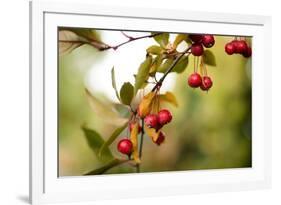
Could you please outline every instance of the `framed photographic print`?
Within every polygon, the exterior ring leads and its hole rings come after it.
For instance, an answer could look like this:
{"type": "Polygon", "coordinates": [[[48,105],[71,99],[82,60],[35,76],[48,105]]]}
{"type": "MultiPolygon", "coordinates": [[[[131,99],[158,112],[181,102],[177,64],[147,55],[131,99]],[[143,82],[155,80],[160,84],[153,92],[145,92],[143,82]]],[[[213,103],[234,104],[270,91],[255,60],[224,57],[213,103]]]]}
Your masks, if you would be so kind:
{"type": "Polygon", "coordinates": [[[101,6],[75,3],[43,2],[30,2],[30,58],[30,146],[30,199],[32,204],[153,196],[244,190],[270,187],[271,157],[271,108],[271,62],[270,57],[271,43],[271,17],[153,9],[145,9],[101,6]]]}

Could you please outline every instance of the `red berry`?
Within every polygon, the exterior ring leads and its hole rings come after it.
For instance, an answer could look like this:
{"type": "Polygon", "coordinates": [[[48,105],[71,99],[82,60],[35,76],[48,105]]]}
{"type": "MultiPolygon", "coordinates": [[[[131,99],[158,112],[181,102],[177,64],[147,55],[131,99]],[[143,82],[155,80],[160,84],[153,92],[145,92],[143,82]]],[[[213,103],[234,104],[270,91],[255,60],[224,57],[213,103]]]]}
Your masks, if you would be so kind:
{"type": "Polygon", "coordinates": [[[247,47],[247,48],[242,54],[243,56],[247,58],[250,57],[251,57],[252,53],[252,51],[251,47],[247,47]]]}
{"type": "Polygon", "coordinates": [[[204,76],[202,82],[201,87],[200,85],[201,90],[208,90],[212,87],[213,83],[210,77],[206,76],[204,76]]]}
{"type": "Polygon", "coordinates": [[[231,41],[229,44],[228,42],[225,46],[225,52],[229,55],[233,55],[231,54],[235,53],[235,46],[231,41]]]}
{"type": "Polygon", "coordinates": [[[235,49],[235,53],[237,53],[236,48],[238,41],[239,40],[232,40],[231,42],[233,45],[235,49]]]}
{"type": "Polygon", "coordinates": [[[200,86],[202,83],[202,79],[200,75],[201,74],[195,73],[194,73],[190,75],[188,79],[188,83],[190,87],[196,88],[200,86]]]}
{"type": "Polygon", "coordinates": [[[158,122],[160,125],[164,125],[170,122],[171,122],[172,118],[172,115],[169,110],[165,109],[163,109],[159,111],[158,114],[158,122]]]}
{"type": "Polygon", "coordinates": [[[193,45],[192,43],[191,49],[191,53],[195,56],[200,56],[204,53],[204,49],[202,45],[198,43],[194,43],[193,45]]]}
{"type": "Polygon", "coordinates": [[[215,40],[213,35],[203,35],[202,42],[202,43],[206,48],[210,48],[211,47],[215,44],[215,40]]]}
{"type": "Polygon", "coordinates": [[[203,35],[199,34],[190,34],[189,37],[192,41],[196,43],[200,43],[202,40],[203,35]]]}
{"type": "Polygon", "coordinates": [[[150,128],[157,128],[158,124],[158,120],[157,115],[153,114],[150,114],[146,116],[144,120],[145,124],[150,128]]]}
{"type": "Polygon", "coordinates": [[[164,141],[165,140],[165,136],[163,132],[161,130],[159,134],[159,135],[156,141],[154,142],[158,145],[161,145],[164,141]]]}
{"type": "Polygon", "coordinates": [[[241,54],[246,51],[247,47],[248,47],[246,42],[243,40],[239,40],[241,41],[237,41],[235,44],[235,50],[236,52],[241,54]]]}
{"type": "Polygon", "coordinates": [[[120,140],[117,146],[119,152],[124,153],[122,154],[130,155],[132,153],[133,147],[132,143],[129,139],[125,138],[125,139],[120,140]]]}
{"type": "MultiPolygon", "coordinates": [[[[128,127],[129,125],[129,131],[131,132],[135,123],[133,122],[129,122],[128,127]]],[[[140,133],[142,129],[142,128],[138,123],[138,133],[140,133]]]]}

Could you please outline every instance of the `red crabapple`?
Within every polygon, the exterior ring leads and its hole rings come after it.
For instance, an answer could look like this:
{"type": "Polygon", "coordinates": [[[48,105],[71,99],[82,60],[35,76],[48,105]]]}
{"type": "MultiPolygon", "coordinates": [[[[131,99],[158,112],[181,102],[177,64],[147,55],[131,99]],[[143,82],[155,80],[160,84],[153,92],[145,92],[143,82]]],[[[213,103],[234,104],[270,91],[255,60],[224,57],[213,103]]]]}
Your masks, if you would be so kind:
{"type": "Polygon", "coordinates": [[[202,45],[203,44],[195,43],[193,45],[192,43],[191,49],[191,53],[195,56],[199,56],[203,55],[204,51],[204,49],[202,45]]]}
{"type": "Polygon", "coordinates": [[[188,83],[190,87],[196,88],[200,86],[201,86],[202,82],[202,78],[201,78],[200,74],[196,73],[194,73],[190,75],[188,79],[188,83]]]}
{"type": "Polygon", "coordinates": [[[133,147],[132,143],[129,139],[125,138],[121,140],[120,140],[117,146],[118,151],[122,153],[123,154],[130,155],[132,153],[133,147]]]}
{"type": "Polygon", "coordinates": [[[204,76],[202,82],[201,87],[200,85],[201,90],[208,90],[212,87],[213,83],[210,77],[206,76],[204,76]]]}
{"type": "Polygon", "coordinates": [[[210,48],[211,47],[215,44],[215,40],[213,35],[203,35],[202,39],[202,43],[206,48],[210,48]]]}
{"type": "Polygon", "coordinates": [[[164,125],[170,122],[171,122],[172,118],[172,115],[169,110],[165,109],[163,109],[159,111],[158,114],[158,122],[160,125],[164,125]]]}
{"type": "Polygon", "coordinates": [[[148,115],[144,118],[144,120],[145,124],[150,128],[157,128],[158,124],[158,118],[156,114],[150,114],[148,115]]]}

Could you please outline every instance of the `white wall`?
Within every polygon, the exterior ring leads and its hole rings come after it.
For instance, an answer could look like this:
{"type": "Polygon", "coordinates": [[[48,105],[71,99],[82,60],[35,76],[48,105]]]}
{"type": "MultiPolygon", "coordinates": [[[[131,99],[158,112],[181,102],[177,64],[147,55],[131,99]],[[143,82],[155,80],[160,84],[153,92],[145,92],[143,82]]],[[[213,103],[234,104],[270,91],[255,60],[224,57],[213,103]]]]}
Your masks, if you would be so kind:
{"type": "MultiPolygon", "coordinates": [[[[21,0],[7,0],[1,2],[0,20],[1,24],[0,39],[0,146],[0,204],[26,204],[28,193],[28,25],[28,2],[21,0]]],[[[121,200],[115,201],[106,201],[94,203],[99,205],[120,204],[124,205],[139,204],[214,204],[218,205],[223,204],[234,205],[241,204],[280,204],[281,182],[281,157],[280,112],[280,85],[281,67],[278,60],[280,57],[280,40],[281,16],[280,7],[277,0],[273,1],[256,1],[234,0],[230,1],[208,0],[193,1],[183,0],[163,1],[165,0],[127,0],[113,1],[103,0],[103,4],[117,4],[121,5],[160,8],[173,8],[206,11],[269,15],[273,16],[273,95],[273,188],[270,190],[264,190],[233,193],[226,193],[199,195],[193,195],[174,197],[121,200]]],[[[82,203],[85,204],[94,204],[92,203],[82,203]]]]}

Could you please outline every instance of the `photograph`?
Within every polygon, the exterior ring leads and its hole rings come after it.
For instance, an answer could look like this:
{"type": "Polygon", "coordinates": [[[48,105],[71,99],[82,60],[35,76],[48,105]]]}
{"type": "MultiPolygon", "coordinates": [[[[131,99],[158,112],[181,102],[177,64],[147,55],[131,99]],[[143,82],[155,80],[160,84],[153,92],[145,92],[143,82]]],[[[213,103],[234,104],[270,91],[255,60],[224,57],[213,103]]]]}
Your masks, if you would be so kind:
{"type": "Polygon", "coordinates": [[[185,33],[162,31],[125,30],[73,27],[57,27],[57,34],[57,57],[57,108],[58,177],[121,174],[130,174],[198,170],[246,168],[252,168],[252,36],[222,35],[206,33],[185,33]]]}

